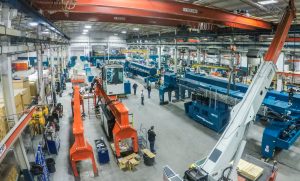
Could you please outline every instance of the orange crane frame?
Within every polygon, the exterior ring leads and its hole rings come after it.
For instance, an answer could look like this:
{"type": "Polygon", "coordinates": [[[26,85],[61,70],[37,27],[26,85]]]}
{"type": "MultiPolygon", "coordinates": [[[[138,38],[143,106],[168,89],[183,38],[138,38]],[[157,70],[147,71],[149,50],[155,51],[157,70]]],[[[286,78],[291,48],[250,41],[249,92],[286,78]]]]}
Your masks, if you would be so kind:
{"type": "Polygon", "coordinates": [[[131,138],[133,147],[133,151],[137,153],[138,151],[138,140],[137,131],[130,125],[129,121],[128,110],[124,104],[118,101],[118,99],[116,95],[110,96],[108,96],[103,88],[103,82],[100,78],[96,78],[98,79],[95,79],[96,83],[94,95],[94,103],[95,107],[96,105],[97,98],[99,98],[101,102],[106,104],[109,108],[115,118],[115,124],[113,130],[113,137],[115,148],[116,156],[119,157],[121,156],[119,142],[122,140],[126,139],[131,138]]]}
{"type": "Polygon", "coordinates": [[[95,160],[92,146],[88,143],[84,136],[84,130],[83,123],[81,117],[80,103],[81,104],[79,89],[79,86],[75,86],[74,88],[73,109],[74,119],[73,128],[73,132],[75,139],[74,143],[70,150],[70,158],[73,172],[75,177],[79,176],[76,166],[76,162],[78,161],[85,160],[89,158],[92,160],[92,164],[95,177],[96,176],[98,175],[98,171],[95,160]]]}

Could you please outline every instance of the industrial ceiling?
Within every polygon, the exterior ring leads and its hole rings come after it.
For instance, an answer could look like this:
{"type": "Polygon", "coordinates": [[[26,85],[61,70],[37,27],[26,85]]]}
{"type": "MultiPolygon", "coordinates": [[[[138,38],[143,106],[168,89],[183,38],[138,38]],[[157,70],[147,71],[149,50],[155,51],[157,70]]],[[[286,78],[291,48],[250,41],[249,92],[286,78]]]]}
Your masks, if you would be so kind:
{"type": "MultiPolygon", "coordinates": [[[[99,1],[93,0],[27,0],[26,2],[57,25],[67,35],[73,33],[81,33],[85,25],[91,25],[92,29],[89,31],[98,32],[102,31],[111,32],[118,34],[125,33],[129,35],[149,35],[159,33],[173,32],[181,26],[202,30],[213,30],[216,28],[231,27],[250,30],[259,29],[271,29],[270,27],[277,23],[283,13],[284,8],[288,5],[288,0],[269,0],[272,2],[265,5],[260,2],[268,0],[161,0],[141,0],[137,1],[119,0],[115,0],[115,5],[109,0],[103,0],[99,1]],[[190,14],[186,15],[176,12],[177,7],[181,8],[180,11],[185,11],[190,14]],[[211,19],[208,14],[207,17],[201,17],[210,13],[214,14],[211,19]],[[225,15],[217,16],[219,13],[225,13],[225,15]],[[194,11],[200,14],[195,16],[194,11]],[[248,20],[254,21],[247,24],[248,20]],[[224,21],[219,17],[225,17],[224,21]],[[206,6],[209,8],[207,12],[206,6]]],[[[297,15],[300,16],[300,1],[296,0],[295,3],[297,10],[297,15]]],[[[23,24],[16,21],[20,27],[26,28],[26,21],[22,21],[23,24]]],[[[299,17],[293,24],[300,24],[299,17]]]]}

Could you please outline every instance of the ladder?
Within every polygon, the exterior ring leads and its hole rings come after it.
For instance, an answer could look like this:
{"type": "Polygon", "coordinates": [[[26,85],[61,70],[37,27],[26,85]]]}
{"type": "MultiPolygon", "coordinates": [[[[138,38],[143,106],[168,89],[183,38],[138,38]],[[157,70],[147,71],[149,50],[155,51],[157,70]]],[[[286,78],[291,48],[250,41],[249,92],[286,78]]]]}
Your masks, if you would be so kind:
{"type": "Polygon", "coordinates": [[[50,181],[49,176],[49,174],[48,169],[46,164],[44,155],[42,149],[42,147],[39,143],[38,147],[35,160],[35,163],[41,165],[43,169],[43,173],[40,178],[39,180],[44,181],[50,181]]]}
{"type": "Polygon", "coordinates": [[[97,116],[95,110],[96,112],[94,102],[94,98],[93,94],[89,93],[88,94],[87,98],[88,100],[88,114],[89,118],[93,117],[96,118],[97,116]]]}

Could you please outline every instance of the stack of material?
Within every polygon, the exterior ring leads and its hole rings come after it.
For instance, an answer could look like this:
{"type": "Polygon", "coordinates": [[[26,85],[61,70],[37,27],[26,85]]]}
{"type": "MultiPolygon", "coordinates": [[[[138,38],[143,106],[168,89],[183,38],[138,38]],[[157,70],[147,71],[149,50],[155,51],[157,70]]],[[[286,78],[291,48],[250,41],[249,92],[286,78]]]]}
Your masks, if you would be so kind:
{"type": "Polygon", "coordinates": [[[6,119],[6,112],[4,104],[0,104],[0,141],[4,138],[8,131],[8,127],[6,119]]]}
{"type": "Polygon", "coordinates": [[[16,165],[10,165],[4,173],[3,181],[14,181],[18,180],[18,170],[16,165]]]}
{"type": "Polygon", "coordinates": [[[250,180],[254,181],[258,179],[263,173],[263,168],[260,167],[246,161],[242,159],[241,159],[238,164],[237,169],[238,173],[242,176],[250,180]]]}
{"type": "Polygon", "coordinates": [[[140,156],[138,154],[134,153],[131,154],[125,157],[119,158],[118,161],[120,169],[124,169],[133,170],[140,162],[140,156]]]}
{"type": "Polygon", "coordinates": [[[18,62],[13,62],[12,65],[16,71],[21,71],[28,70],[28,61],[16,61],[18,62]]]}
{"type": "Polygon", "coordinates": [[[16,89],[28,88],[29,86],[29,82],[28,78],[22,78],[19,80],[13,80],[13,88],[16,89]]]}
{"type": "MultiPolygon", "coordinates": [[[[18,113],[22,113],[24,109],[23,104],[22,98],[21,96],[21,92],[23,92],[17,89],[15,90],[14,91],[14,96],[16,111],[17,115],[18,113]]],[[[0,97],[0,104],[4,104],[4,102],[5,102],[3,97],[0,97]]]]}
{"type": "Polygon", "coordinates": [[[13,80],[13,88],[18,92],[21,94],[22,104],[23,104],[23,108],[27,107],[31,102],[32,100],[30,90],[30,84],[28,78],[23,78],[19,80],[13,80]]]}
{"type": "Polygon", "coordinates": [[[30,91],[30,95],[34,97],[38,95],[37,90],[37,81],[30,81],[29,83],[30,91]]]}

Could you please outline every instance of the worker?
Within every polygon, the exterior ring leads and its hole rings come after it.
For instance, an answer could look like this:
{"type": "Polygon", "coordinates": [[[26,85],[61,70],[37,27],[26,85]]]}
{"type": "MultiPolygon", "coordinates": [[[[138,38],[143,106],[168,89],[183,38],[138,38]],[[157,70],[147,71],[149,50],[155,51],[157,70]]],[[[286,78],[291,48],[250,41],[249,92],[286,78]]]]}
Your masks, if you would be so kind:
{"type": "Polygon", "coordinates": [[[144,105],[144,94],[142,89],[141,94],[141,104],[144,105]]]}
{"type": "Polygon", "coordinates": [[[137,88],[138,86],[135,82],[133,85],[134,95],[136,95],[137,88]]]}
{"type": "Polygon", "coordinates": [[[154,148],[155,142],[156,133],[154,131],[154,126],[150,126],[152,127],[148,130],[148,140],[150,144],[150,151],[155,154],[156,152],[154,148]]]}
{"type": "Polygon", "coordinates": [[[149,100],[151,96],[151,85],[149,83],[147,87],[148,95],[149,100]]]}
{"type": "Polygon", "coordinates": [[[292,105],[293,98],[295,90],[291,87],[288,91],[288,100],[289,98],[288,102],[289,100],[289,105],[292,105]]]}

